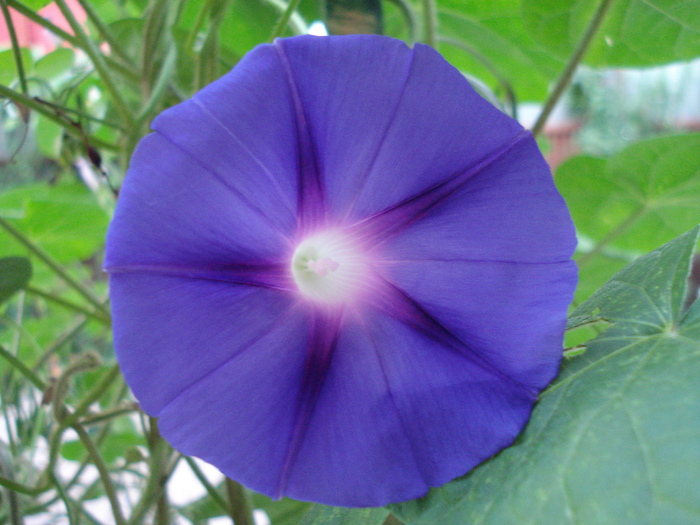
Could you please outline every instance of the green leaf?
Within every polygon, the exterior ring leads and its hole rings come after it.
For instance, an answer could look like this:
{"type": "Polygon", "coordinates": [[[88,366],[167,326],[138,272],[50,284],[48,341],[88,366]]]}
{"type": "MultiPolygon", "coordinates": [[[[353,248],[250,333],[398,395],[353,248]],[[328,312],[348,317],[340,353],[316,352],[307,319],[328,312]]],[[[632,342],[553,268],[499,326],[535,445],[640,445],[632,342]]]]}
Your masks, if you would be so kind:
{"type": "Polygon", "coordinates": [[[220,44],[241,57],[255,46],[266,42],[280,14],[280,10],[276,9],[269,4],[258,0],[233,0],[229,9],[229,14],[223,20],[220,26],[220,44]]]}
{"type": "Polygon", "coordinates": [[[445,39],[439,47],[440,52],[456,67],[483,80],[492,79],[490,85],[498,93],[503,88],[494,76],[493,69],[511,85],[517,94],[518,100],[541,100],[545,98],[549,84],[556,78],[563,67],[564,60],[553,56],[546,47],[537,42],[527,31],[522,19],[519,0],[500,0],[492,2],[484,2],[480,0],[438,0],[440,39],[445,39]]]}
{"type": "Polygon", "coordinates": [[[384,508],[346,508],[325,506],[316,504],[304,517],[298,525],[381,525],[390,512],[384,508]]]}
{"type": "MultiPolygon", "coordinates": [[[[581,156],[572,158],[557,169],[556,178],[557,185],[568,204],[579,233],[590,241],[588,249],[581,250],[581,258],[598,244],[605,245],[600,254],[610,259],[630,257],[647,252],[700,222],[700,134],[689,134],[641,141],[628,147],[609,159],[581,156]]],[[[605,275],[606,267],[598,262],[595,270],[588,268],[594,259],[582,265],[582,282],[587,282],[589,273],[595,272],[594,282],[599,285],[601,277],[609,278],[614,269],[605,275]]],[[[589,283],[586,292],[591,292],[589,283]]]]}
{"type": "Polygon", "coordinates": [[[64,131],[63,127],[52,120],[40,115],[37,119],[36,129],[35,134],[40,153],[46,158],[57,160],[60,156],[63,140],[64,131]]]}
{"type": "MultiPolygon", "coordinates": [[[[43,184],[34,184],[12,190],[0,195],[0,214],[10,218],[21,218],[13,223],[33,240],[39,244],[60,262],[72,262],[90,257],[102,246],[108,222],[107,215],[90,192],[80,184],[69,184],[54,186],[43,184]]],[[[17,246],[4,231],[0,231],[0,255],[17,246]]]]}
{"type": "Polygon", "coordinates": [[[75,55],[74,51],[68,48],[59,48],[54,51],[44,56],[37,61],[35,67],[35,72],[38,77],[47,80],[54,80],[69,72],[73,66],[75,61],[75,55]]]}
{"type": "MultiPolygon", "coordinates": [[[[0,52],[0,84],[10,86],[19,79],[17,71],[15,58],[13,50],[10,49],[0,52]]],[[[25,70],[25,74],[31,71],[32,63],[31,52],[25,48],[21,48],[20,53],[25,70]]]]}
{"type": "Polygon", "coordinates": [[[696,379],[700,376],[700,302],[696,302],[686,313],[682,308],[690,262],[700,228],[696,228],[629,265],[573,313],[571,327],[604,318],[613,325],[587,345],[586,353],[565,361],[560,375],[542,395],[527,427],[514,445],[463,477],[433,491],[424,499],[394,506],[406,524],[561,524],[588,523],[625,524],[675,524],[696,523],[700,512],[700,427],[700,390],[696,379]]]}
{"type": "MultiPolygon", "coordinates": [[[[104,460],[109,464],[113,463],[124,456],[128,451],[138,446],[146,446],[146,441],[143,435],[133,432],[112,432],[107,434],[100,447],[100,451],[104,460]]],[[[82,442],[78,440],[63,443],[60,452],[62,457],[72,461],[78,461],[82,460],[87,452],[82,442]]]]}
{"type": "Polygon", "coordinates": [[[51,3],[52,0],[23,0],[22,3],[24,4],[35,11],[37,11],[41,9],[51,3]]]}
{"type": "MultiPolygon", "coordinates": [[[[615,0],[612,5],[584,59],[587,64],[599,67],[635,67],[656,65],[681,60],[689,60],[700,55],[700,4],[695,0],[615,0]]],[[[576,48],[601,1],[581,0],[522,0],[523,18],[533,37],[549,48],[554,55],[563,59],[569,56],[576,48]]]]}
{"type": "Polygon", "coordinates": [[[31,278],[32,272],[32,266],[29,259],[22,257],[4,257],[0,259],[0,304],[9,299],[13,294],[26,286],[31,278]]]}
{"type": "Polygon", "coordinates": [[[144,24],[144,20],[135,18],[123,18],[109,24],[108,28],[114,38],[126,55],[133,59],[135,64],[139,64],[144,45],[143,40],[144,24]]]}
{"type": "Polygon", "coordinates": [[[252,498],[253,506],[257,509],[263,509],[268,516],[271,522],[275,525],[298,525],[301,519],[307,512],[312,507],[311,503],[299,501],[287,498],[283,498],[279,500],[273,500],[266,496],[258,493],[253,493],[252,498]]]}

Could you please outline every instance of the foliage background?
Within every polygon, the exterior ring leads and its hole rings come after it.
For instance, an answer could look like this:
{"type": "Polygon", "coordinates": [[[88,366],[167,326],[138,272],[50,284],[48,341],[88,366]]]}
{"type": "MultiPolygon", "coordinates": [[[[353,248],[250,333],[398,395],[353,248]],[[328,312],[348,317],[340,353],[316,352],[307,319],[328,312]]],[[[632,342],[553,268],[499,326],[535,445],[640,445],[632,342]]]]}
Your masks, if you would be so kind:
{"type": "MultiPolygon", "coordinates": [[[[0,430],[0,523],[202,523],[217,518],[243,525],[268,519],[274,524],[489,523],[641,523],[686,524],[700,521],[700,307],[695,299],[700,270],[688,279],[700,220],[700,135],[697,121],[679,122],[692,108],[682,104],[671,112],[666,91],[649,89],[635,101],[607,81],[622,68],[644,68],[700,58],[700,0],[289,0],[56,0],[49,20],[45,0],[0,0],[9,42],[0,53],[0,430]],[[581,280],[572,314],[562,374],[541,397],[531,421],[515,445],[463,477],[418,500],[382,509],[338,509],[289,500],[271,501],[207,470],[203,465],[172,450],[158,435],[157,422],[142,415],[130,396],[113,358],[106,279],[100,268],[105,233],[132,150],[155,115],[227,72],[251,47],[278,37],[308,32],[321,19],[331,33],[376,32],[434,46],[493,103],[517,118],[531,102],[539,105],[532,127],[545,153],[555,146],[545,125],[558,101],[578,124],[581,153],[556,167],[555,180],[568,202],[578,230],[581,280]],[[183,469],[200,485],[186,504],[173,497],[183,469]],[[34,44],[20,31],[27,18],[44,28],[51,38],[34,44]]],[[[700,101],[700,81],[690,72],[683,83],[683,92],[700,101]]]]}

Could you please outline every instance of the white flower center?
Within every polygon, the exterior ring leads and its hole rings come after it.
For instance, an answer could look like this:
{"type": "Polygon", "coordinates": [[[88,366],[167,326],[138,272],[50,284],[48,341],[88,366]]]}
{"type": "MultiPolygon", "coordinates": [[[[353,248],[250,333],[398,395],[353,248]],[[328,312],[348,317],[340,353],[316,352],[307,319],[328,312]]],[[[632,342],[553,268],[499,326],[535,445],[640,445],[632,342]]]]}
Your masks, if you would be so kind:
{"type": "Polygon", "coordinates": [[[309,299],[326,303],[339,303],[346,302],[354,296],[367,271],[365,262],[356,247],[340,234],[330,232],[308,238],[299,244],[292,256],[291,267],[294,280],[300,292],[309,299]]]}

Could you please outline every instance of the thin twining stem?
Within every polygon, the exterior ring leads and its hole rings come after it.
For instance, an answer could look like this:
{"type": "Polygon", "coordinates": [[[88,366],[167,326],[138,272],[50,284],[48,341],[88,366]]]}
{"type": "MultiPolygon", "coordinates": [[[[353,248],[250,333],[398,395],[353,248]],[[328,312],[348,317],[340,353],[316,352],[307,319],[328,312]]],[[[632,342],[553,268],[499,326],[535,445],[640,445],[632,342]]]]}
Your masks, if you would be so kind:
{"type": "Polygon", "coordinates": [[[602,0],[602,1],[570,60],[552,92],[546,102],[542,111],[533,127],[532,132],[535,137],[542,131],[546,122],[554,107],[569,84],[577,67],[582,60],[590,45],[593,39],[600,27],[609,9],[612,4],[613,0],[602,0]]]}

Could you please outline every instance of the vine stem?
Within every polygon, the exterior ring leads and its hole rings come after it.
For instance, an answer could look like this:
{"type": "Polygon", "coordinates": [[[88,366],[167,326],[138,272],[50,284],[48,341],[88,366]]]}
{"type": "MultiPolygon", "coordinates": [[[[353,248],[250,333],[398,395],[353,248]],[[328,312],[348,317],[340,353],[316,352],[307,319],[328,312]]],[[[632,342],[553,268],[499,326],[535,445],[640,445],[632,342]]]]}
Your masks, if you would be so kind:
{"type": "Polygon", "coordinates": [[[230,513],[236,525],[255,525],[252,512],[252,507],[247,493],[241,484],[227,477],[225,480],[225,485],[230,506],[230,513]]]}
{"type": "Polygon", "coordinates": [[[9,9],[5,0],[0,0],[0,7],[2,10],[3,14],[10,38],[20,84],[22,91],[25,95],[28,93],[28,89],[21,52],[14,25],[9,9]]]}
{"type": "Polygon", "coordinates": [[[18,358],[0,346],[0,356],[4,358],[9,364],[15,368],[35,385],[39,390],[43,390],[46,388],[46,384],[31,370],[18,358]]]}
{"type": "Polygon", "coordinates": [[[77,39],[83,44],[83,48],[90,58],[101,79],[103,81],[113,100],[117,110],[128,125],[132,123],[133,117],[119,89],[116,85],[108,69],[101,52],[89,38],[67,5],[65,0],[55,0],[56,4],[74,32],[77,39]]]}
{"type": "Polygon", "coordinates": [[[230,511],[229,507],[226,502],[212,485],[201,470],[197,465],[193,458],[187,456],[183,456],[185,461],[210,496],[222,510],[226,512],[233,518],[233,516],[230,511]]]}
{"type": "Polygon", "coordinates": [[[49,105],[42,103],[31,97],[26,96],[5,86],[0,83],[0,96],[7,98],[16,103],[39,113],[58,124],[68,133],[82,140],[86,138],[90,144],[105,149],[113,151],[120,149],[115,145],[93,137],[85,137],[84,133],[71,122],[66,119],[61,117],[54,112],[49,105]]]}
{"type": "Polygon", "coordinates": [[[104,39],[106,43],[110,46],[111,51],[120,57],[124,61],[129,62],[130,58],[122,49],[118,42],[114,38],[110,31],[97,14],[89,1],[83,0],[78,0],[78,1],[88,18],[97,29],[104,39]]]}
{"type": "Polygon", "coordinates": [[[79,293],[105,317],[109,317],[109,313],[98,297],[94,295],[92,291],[82,283],[71,275],[56,261],[47,253],[17,229],[5,219],[0,217],[0,224],[3,228],[28,249],[43,262],[69,285],[79,293]]]}
{"type": "MultiPolygon", "coordinates": [[[[33,22],[43,27],[61,39],[75,47],[83,50],[85,46],[72,35],[68,33],[27,7],[15,0],[5,0],[7,5],[33,22]]],[[[125,76],[133,80],[139,79],[141,75],[130,65],[117,61],[110,56],[103,57],[113,68],[117,69],[125,76]]]]}
{"type": "Polygon", "coordinates": [[[569,61],[564,71],[558,80],[556,85],[546,102],[537,120],[532,129],[532,133],[535,137],[541,133],[547,120],[559,99],[570,83],[574,73],[587,51],[594,37],[598,31],[614,0],[602,0],[593,18],[589,24],[573,55],[569,61]]]}
{"type": "Polygon", "coordinates": [[[292,15],[297,8],[301,0],[290,0],[285,9],[282,13],[274,27],[268,42],[271,42],[282,34],[292,15]]]}
{"type": "Polygon", "coordinates": [[[108,468],[98,450],[89,435],[81,425],[73,423],[72,427],[77,433],[81,441],[87,450],[93,463],[97,469],[99,474],[108,499],[111,506],[116,525],[127,525],[121,509],[114,486],[111,479],[108,468]]]}
{"type": "Polygon", "coordinates": [[[438,24],[437,5],[435,0],[423,0],[423,10],[424,32],[424,42],[434,48],[437,46],[437,32],[438,24]]]}
{"type": "Polygon", "coordinates": [[[89,318],[109,327],[111,323],[109,318],[91,311],[77,304],[36,288],[28,284],[25,289],[28,293],[42,298],[47,301],[52,302],[65,308],[84,315],[89,318]]]}

